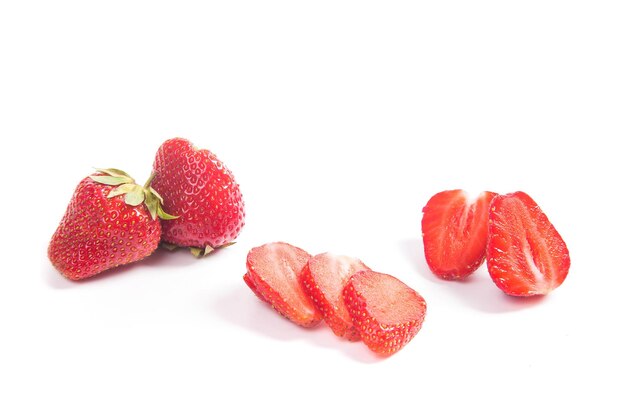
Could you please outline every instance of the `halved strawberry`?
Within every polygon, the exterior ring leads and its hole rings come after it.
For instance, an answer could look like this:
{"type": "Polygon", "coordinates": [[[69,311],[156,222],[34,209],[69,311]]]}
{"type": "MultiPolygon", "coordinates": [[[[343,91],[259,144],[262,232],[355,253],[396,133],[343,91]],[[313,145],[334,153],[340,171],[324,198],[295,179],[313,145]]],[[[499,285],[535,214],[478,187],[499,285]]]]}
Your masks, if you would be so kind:
{"type": "Polygon", "coordinates": [[[354,341],[360,339],[359,333],[354,327],[351,319],[343,300],[342,292],[347,282],[354,273],[369,268],[358,259],[329,253],[323,253],[310,258],[299,277],[305,291],[322,314],[325,321],[336,335],[354,341]]]}
{"type": "Polygon", "coordinates": [[[434,274],[445,279],[461,279],[472,273],[481,265],[485,258],[485,251],[487,240],[487,229],[488,211],[491,201],[497,195],[492,192],[483,192],[474,200],[470,200],[466,192],[462,190],[448,190],[434,195],[423,208],[422,231],[426,261],[434,274]]]}
{"type": "Polygon", "coordinates": [[[396,352],[408,343],[417,333],[420,329],[426,314],[426,303],[421,295],[393,276],[368,270],[354,273],[343,291],[343,297],[355,328],[360,332],[361,337],[367,346],[373,351],[383,355],[390,355],[396,352]]]}
{"type": "Polygon", "coordinates": [[[507,294],[517,296],[545,295],[562,284],[568,273],[570,265],[569,252],[565,243],[560,235],[534,200],[522,191],[509,194],[497,196],[492,203],[489,215],[489,238],[487,246],[487,265],[490,276],[498,287],[507,294]]]}
{"type": "Polygon", "coordinates": [[[311,300],[307,296],[299,282],[298,277],[311,255],[299,248],[283,242],[275,242],[256,247],[250,250],[247,256],[247,273],[243,279],[257,296],[268,303],[282,315],[297,324],[306,327],[311,327],[319,323],[322,317],[311,300]]]}

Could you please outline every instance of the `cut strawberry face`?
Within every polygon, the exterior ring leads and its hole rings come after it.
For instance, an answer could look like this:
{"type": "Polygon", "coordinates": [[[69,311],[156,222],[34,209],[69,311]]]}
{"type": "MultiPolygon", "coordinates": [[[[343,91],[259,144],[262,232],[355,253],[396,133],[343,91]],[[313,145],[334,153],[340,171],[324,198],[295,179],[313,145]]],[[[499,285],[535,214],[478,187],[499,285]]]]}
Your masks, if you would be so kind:
{"type": "Polygon", "coordinates": [[[344,302],[342,294],[344,287],[352,275],[361,270],[370,269],[362,262],[355,258],[327,253],[323,253],[310,258],[299,277],[305,291],[322,314],[325,321],[336,335],[340,337],[345,337],[349,340],[355,341],[360,339],[359,333],[354,327],[344,302]]]}
{"type": "Polygon", "coordinates": [[[466,277],[477,269],[485,259],[485,250],[487,242],[487,231],[488,211],[491,201],[497,195],[492,192],[482,192],[473,202],[469,199],[467,193],[462,190],[451,190],[438,193],[431,198],[423,209],[422,232],[426,261],[434,274],[445,279],[461,279],[466,277]]]}
{"type": "Polygon", "coordinates": [[[507,294],[517,296],[529,296],[546,294],[561,285],[568,273],[570,265],[569,253],[565,243],[557,231],[534,200],[522,191],[499,196],[493,199],[489,215],[489,240],[487,246],[487,264],[490,275],[497,286],[507,294]]]}
{"type": "Polygon", "coordinates": [[[243,277],[246,283],[259,298],[267,302],[282,315],[297,324],[306,327],[311,327],[318,324],[322,317],[320,313],[304,291],[299,281],[298,277],[310,257],[306,251],[286,243],[277,242],[267,244],[251,249],[247,257],[247,274],[243,277]]]}
{"type": "Polygon", "coordinates": [[[343,297],[355,328],[359,331],[362,339],[371,350],[382,355],[390,355],[396,352],[404,346],[417,334],[420,329],[426,314],[426,302],[418,293],[393,276],[368,270],[364,270],[353,275],[344,289],[343,297]]]}

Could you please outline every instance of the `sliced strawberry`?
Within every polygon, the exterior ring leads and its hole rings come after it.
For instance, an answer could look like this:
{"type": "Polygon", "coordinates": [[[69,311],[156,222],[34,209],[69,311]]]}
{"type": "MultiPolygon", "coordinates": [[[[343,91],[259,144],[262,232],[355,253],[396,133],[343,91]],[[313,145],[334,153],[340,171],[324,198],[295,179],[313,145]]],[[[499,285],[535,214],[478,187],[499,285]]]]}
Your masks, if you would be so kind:
{"type": "Polygon", "coordinates": [[[489,273],[496,285],[507,294],[517,296],[528,296],[546,294],[561,285],[568,273],[570,265],[569,253],[565,243],[557,231],[534,200],[522,191],[499,196],[493,199],[489,215],[489,240],[487,246],[487,264],[489,273]]]}
{"type": "Polygon", "coordinates": [[[438,193],[431,198],[423,209],[422,232],[426,261],[434,274],[445,279],[461,279],[472,273],[481,265],[485,258],[485,251],[487,240],[487,224],[489,207],[492,199],[497,195],[492,192],[483,192],[473,201],[469,199],[467,193],[462,190],[451,190],[438,193]]]}
{"type": "Polygon", "coordinates": [[[243,279],[258,297],[272,305],[274,309],[287,318],[297,324],[306,327],[311,327],[319,323],[322,317],[311,300],[307,296],[299,282],[298,277],[310,257],[307,252],[299,248],[283,242],[278,242],[267,244],[251,249],[247,257],[247,273],[243,279]]]}
{"type": "Polygon", "coordinates": [[[367,346],[373,351],[383,355],[390,355],[396,352],[408,343],[417,333],[420,329],[426,313],[426,302],[418,293],[393,276],[368,270],[354,273],[343,291],[343,297],[355,328],[360,332],[361,337],[367,346]]]}
{"type": "Polygon", "coordinates": [[[359,270],[370,269],[358,259],[329,253],[323,253],[310,258],[299,277],[305,291],[322,314],[325,321],[337,336],[346,338],[353,341],[360,339],[359,333],[354,327],[351,319],[343,300],[342,291],[351,276],[359,270]]]}
{"type": "Polygon", "coordinates": [[[257,297],[264,302],[268,302],[263,295],[259,291],[257,287],[256,283],[253,282],[249,274],[248,273],[244,274],[243,279],[244,281],[257,297]]]}

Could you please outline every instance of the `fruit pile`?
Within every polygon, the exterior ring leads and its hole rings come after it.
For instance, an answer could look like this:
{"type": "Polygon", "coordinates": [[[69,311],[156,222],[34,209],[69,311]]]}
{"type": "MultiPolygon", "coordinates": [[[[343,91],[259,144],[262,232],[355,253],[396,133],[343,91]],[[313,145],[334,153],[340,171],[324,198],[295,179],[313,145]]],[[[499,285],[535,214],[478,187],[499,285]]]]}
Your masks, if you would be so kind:
{"type": "Polygon", "coordinates": [[[279,313],[296,324],[306,327],[315,326],[323,319],[337,336],[353,341],[362,340],[373,351],[382,355],[391,355],[407,344],[420,330],[426,311],[426,302],[418,293],[393,276],[373,271],[358,259],[326,253],[312,256],[302,249],[283,242],[275,242],[252,248],[248,254],[246,265],[247,271],[243,278],[245,282],[259,299],[269,304],[279,313]]]}
{"type": "Polygon", "coordinates": [[[161,241],[169,247],[188,247],[195,256],[203,256],[216,249],[232,244],[244,225],[244,205],[239,187],[230,170],[210,151],[196,148],[186,139],[174,138],[164,142],[159,149],[154,162],[152,175],[144,186],[137,185],[132,177],[123,171],[116,169],[101,169],[96,173],[83,179],[78,185],[63,217],[49,244],[48,257],[58,271],[70,280],[81,280],[115,267],[138,261],[152,254],[161,241]]]}
{"type": "Polygon", "coordinates": [[[561,285],[567,276],[570,265],[569,250],[560,235],[534,200],[522,191],[504,195],[488,192],[481,193],[476,200],[471,201],[463,190],[442,191],[433,196],[423,209],[422,232],[426,260],[433,273],[444,279],[455,280],[465,278],[477,269],[486,258],[488,271],[495,284],[508,295],[519,296],[545,295],[561,285]]]}
{"type": "MultiPolygon", "coordinates": [[[[62,219],[49,244],[48,257],[56,269],[69,280],[81,280],[115,267],[136,262],[152,254],[160,244],[169,248],[188,247],[194,256],[201,257],[234,243],[244,224],[245,211],[241,193],[231,171],[210,151],[197,148],[186,139],[176,138],[165,141],[158,150],[150,177],[142,187],[126,172],[116,169],[101,169],[80,181],[62,219]]],[[[256,296],[286,318],[303,327],[312,327],[324,321],[337,336],[352,341],[362,340],[371,350],[381,355],[391,355],[401,349],[419,332],[426,314],[426,303],[420,294],[393,276],[372,270],[359,259],[327,253],[312,256],[304,250],[284,242],[275,242],[252,248],[248,253],[243,280],[256,296]]],[[[485,191],[472,201],[462,189],[436,193],[423,208],[422,233],[426,261],[433,273],[442,279],[459,280],[466,278],[480,267],[486,259],[488,272],[497,287],[511,296],[530,296],[547,294],[562,284],[568,274],[570,263],[569,251],[560,235],[534,200],[522,191],[503,195],[485,191]]]]}

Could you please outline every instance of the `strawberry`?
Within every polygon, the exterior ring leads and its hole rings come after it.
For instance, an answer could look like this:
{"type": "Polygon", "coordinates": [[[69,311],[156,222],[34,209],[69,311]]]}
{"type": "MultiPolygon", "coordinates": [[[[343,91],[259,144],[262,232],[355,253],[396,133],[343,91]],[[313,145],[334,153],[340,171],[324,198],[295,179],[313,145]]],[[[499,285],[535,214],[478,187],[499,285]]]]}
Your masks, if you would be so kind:
{"type": "Polygon", "coordinates": [[[78,185],[63,217],[50,242],[48,249],[48,257],[59,272],[71,280],[78,280],[90,277],[108,269],[140,260],[149,255],[157,248],[161,234],[161,225],[158,218],[169,219],[173,218],[162,210],[161,197],[150,186],[151,177],[144,187],[137,185],[129,175],[117,169],[102,169],[93,175],[83,179],[78,185]]]}
{"type": "Polygon", "coordinates": [[[360,333],[362,339],[371,350],[382,355],[390,355],[396,352],[408,343],[419,332],[426,313],[426,302],[418,293],[393,276],[368,270],[362,270],[352,276],[343,291],[343,297],[354,326],[360,333]]]}
{"type": "Polygon", "coordinates": [[[354,341],[360,339],[359,333],[354,327],[351,319],[343,300],[342,291],[351,276],[359,270],[370,269],[358,259],[345,256],[340,256],[327,253],[323,253],[310,258],[299,276],[300,281],[305,291],[322,314],[325,321],[336,335],[354,341]]]}
{"type": "Polygon", "coordinates": [[[451,190],[438,193],[431,198],[423,209],[422,228],[425,255],[427,263],[434,274],[445,279],[461,279],[466,277],[477,269],[484,262],[487,239],[487,231],[488,209],[491,201],[496,194],[491,192],[482,192],[475,200],[471,201],[463,190],[451,190]]]}
{"type": "Polygon", "coordinates": [[[563,239],[534,200],[522,191],[498,196],[493,199],[489,215],[489,237],[487,247],[487,265],[490,276],[498,287],[507,294],[517,296],[527,296],[547,294],[562,284],[568,273],[570,265],[569,252],[563,239]]]}
{"type": "Polygon", "coordinates": [[[244,204],[239,187],[230,170],[212,153],[205,149],[199,149],[186,139],[174,138],[164,142],[158,150],[153,166],[156,176],[152,185],[163,197],[165,211],[178,215],[178,219],[163,224],[162,241],[177,246],[190,247],[194,256],[203,256],[218,248],[231,244],[240,232],[244,224],[244,204]]]}
{"type": "Polygon", "coordinates": [[[252,281],[252,279],[249,274],[250,273],[247,273],[243,275],[243,279],[244,281],[247,285],[259,299],[265,302],[269,301],[261,294],[257,288],[256,284],[252,281]]]}
{"type": "Polygon", "coordinates": [[[247,256],[247,272],[244,276],[244,280],[256,295],[261,299],[269,303],[277,312],[295,323],[304,327],[311,327],[318,324],[322,318],[320,313],[304,291],[297,278],[311,256],[305,251],[299,248],[283,242],[277,242],[267,244],[251,249],[247,256]]]}

